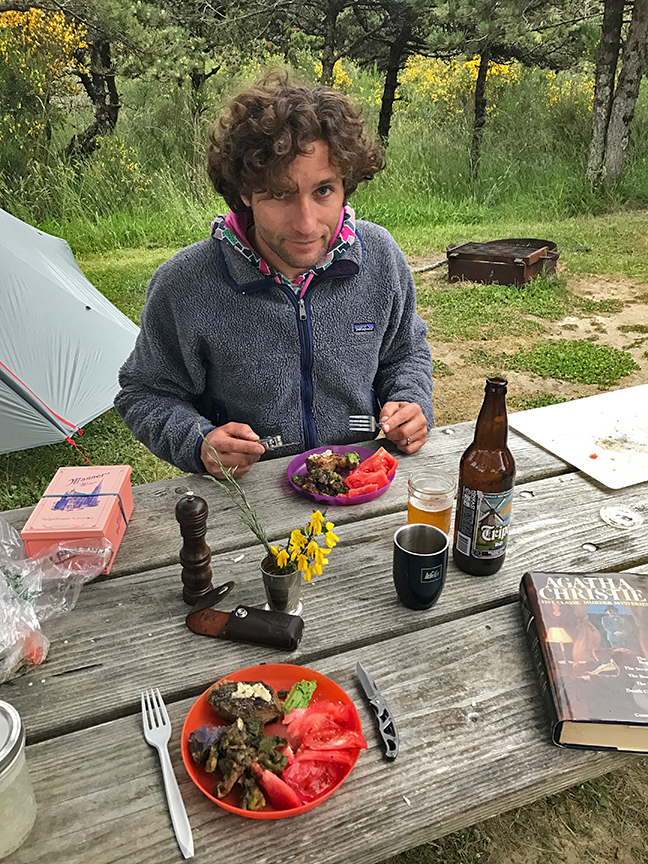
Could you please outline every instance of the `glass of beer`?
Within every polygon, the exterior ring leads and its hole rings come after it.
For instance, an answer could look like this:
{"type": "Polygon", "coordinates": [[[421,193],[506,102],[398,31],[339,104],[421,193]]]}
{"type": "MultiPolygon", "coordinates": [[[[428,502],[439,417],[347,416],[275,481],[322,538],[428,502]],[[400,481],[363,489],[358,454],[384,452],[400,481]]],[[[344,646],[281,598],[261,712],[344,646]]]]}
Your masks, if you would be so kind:
{"type": "Polygon", "coordinates": [[[437,527],[446,534],[450,532],[452,508],[455,492],[455,478],[447,472],[442,470],[422,469],[411,474],[408,481],[408,523],[424,523],[437,527]]]}

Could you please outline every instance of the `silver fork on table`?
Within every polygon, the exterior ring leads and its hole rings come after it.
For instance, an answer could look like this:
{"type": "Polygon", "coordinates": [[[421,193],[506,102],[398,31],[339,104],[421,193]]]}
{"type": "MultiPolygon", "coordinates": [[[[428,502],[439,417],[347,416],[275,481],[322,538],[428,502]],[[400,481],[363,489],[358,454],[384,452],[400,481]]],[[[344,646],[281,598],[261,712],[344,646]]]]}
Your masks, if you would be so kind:
{"type": "Polygon", "coordinates": [[[382,429],[382,422],[376,420],[373,415],[349,415],[349,431],[366,432],[373,432],[382,429]]]}
{"type": "Polygon", "coordinates": [[[158,750],[169,809],[174,830],[178,844],[185,858],[194,857],[194,846],[191,828],[170,760],[167,745],[172,731],[167,710],[158,688],[142,692],[141,699],[144,737],[147,742],[158,750]]]}

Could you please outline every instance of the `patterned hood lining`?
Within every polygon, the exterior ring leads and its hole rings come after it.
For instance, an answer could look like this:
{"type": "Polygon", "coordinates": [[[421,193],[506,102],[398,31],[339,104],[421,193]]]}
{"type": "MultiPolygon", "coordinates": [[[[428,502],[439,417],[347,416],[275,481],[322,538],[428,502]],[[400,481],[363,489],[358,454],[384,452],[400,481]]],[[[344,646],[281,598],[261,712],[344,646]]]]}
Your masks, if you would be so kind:
{"type": "Polygon", "coordinates": [[[355,242],[356,236],[355,211],[348,203],[341,211],[338,227],[327,252],[313,268],[291,280],[269,265],[247,242],[246,234],[252,222],[252,217],[250,213],[240,214],[231,213],[217,216],[211,224],[211,235],[214,239],[227,242],[265,275],[274,278],[278,283],[288,285],[299,294],[303,293],[314,276],[320,275],[335,261],[339,259],[355,242]]]}

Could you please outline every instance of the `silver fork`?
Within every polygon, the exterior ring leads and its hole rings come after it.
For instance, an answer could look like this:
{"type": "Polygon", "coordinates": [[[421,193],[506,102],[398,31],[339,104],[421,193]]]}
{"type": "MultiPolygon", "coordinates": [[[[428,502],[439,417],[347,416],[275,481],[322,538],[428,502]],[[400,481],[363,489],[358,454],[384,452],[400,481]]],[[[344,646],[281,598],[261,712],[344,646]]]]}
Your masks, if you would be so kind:
{"type": "Polygon", "coordinates": [[[156,748],[159,755],[169,809],[174,830],[178,844],[185,858],[193,857],[194,853],[193,839],[190,825],[170,760],[167,745],[172,731],[167,710],[158,688],[142,692],[141,699],[144,737],[148,744],[156,748]]]}
{"type": "Polygon", "coordinates": [[[349,431],[368,432],[373,432],[382,429],[382,422],[376,420],[373,415],[349,415],[349,431]]]}

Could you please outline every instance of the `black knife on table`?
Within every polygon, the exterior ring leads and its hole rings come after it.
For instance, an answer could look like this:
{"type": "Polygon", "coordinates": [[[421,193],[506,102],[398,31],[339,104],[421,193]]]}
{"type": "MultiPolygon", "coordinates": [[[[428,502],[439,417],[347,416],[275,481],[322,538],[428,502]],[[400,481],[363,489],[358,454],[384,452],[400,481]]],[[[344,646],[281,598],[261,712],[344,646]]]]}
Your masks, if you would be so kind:
{"type": "Polygon", "coordinates": [[[385,746],[385,757],[389,760],[394,760],[399,753],[399,737],[395,722],[384,698],[378,689],[375,681],[359,661],[356,666],[356,672],[365,693],[376,715],[379,731],[385,746]]]}

